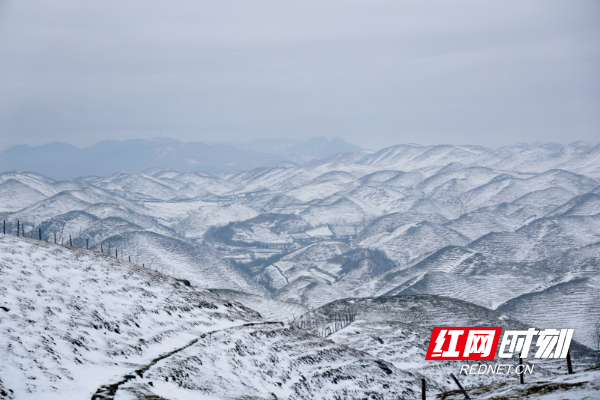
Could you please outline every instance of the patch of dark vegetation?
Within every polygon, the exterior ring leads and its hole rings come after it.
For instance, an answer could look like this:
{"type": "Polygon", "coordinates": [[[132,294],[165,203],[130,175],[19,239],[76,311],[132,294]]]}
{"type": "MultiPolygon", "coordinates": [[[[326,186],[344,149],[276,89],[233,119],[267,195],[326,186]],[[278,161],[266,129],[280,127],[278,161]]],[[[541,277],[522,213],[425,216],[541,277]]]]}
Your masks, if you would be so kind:
{"type": "Polygon", "coordinates": [[[268,224],[271,231],[277,234],[284,232],[293,233],[303,232],[309,228],[309,224],[299,216],[291,214],[265,213],[244,222],[255,225],[262,224],[268,224]]]}
{"type": "Polygon", "coordinates": [[[279,254],[276,254],[267,258],[259,258],[247,263],[232,261],[233,266],[245,273],[251,276],[255,276],[263,272],[266,267],[278,261],[288,253],[283,253],[279,254]]]}
{"type": "Polygon", "coordinates": [[[181,279],[175,278],[175,279],[177,282],[182,284],[186,286],[191,286],[191,282],[190,281],[185,279],[181,279]]]}
{"type": "Polygon", "coordinates": [[[241,230],[246,229],[252,229],[250,225],[244,222],[231,222],[228,224],[220,227],[212,226],[204,233],[204,240],[209,243],[218,243],[232,246],[243,247],[257,247],[260,243],[254,242],[235,241],[233,238],[237,229],[241,230]]]}
{"type": "Polygon", "coordinates": [[[217,243],[239,247],[256,247],[261,244],[257,242],[249,242],[234,240],[235,232],[246,231],[253,231],[253,226],[262,225],[267,225],[271,231],[277,234],[284,232],[293,233],[304,232],[309,226],[302,218],[295,215],[287,214],[262,214],[247,221],[239,222],[231,222],[223,226],[212,226],[204,233],[204,241],[211,243],[217,243]]]}
{"type": "Polygon", "coordinates": [[[222,227],[212,226],[205,232],[204,237],[205,241],[213,243],[215,242],[222,243],[226,244],[231,242],[234,234],[235,234],[234,223],[230,223],[222,227]]]}
{"type": "Polygon", "coordinates": [[[218,309],[218,305],[217,307],[215,304],[204,301],[200,301],[198,304],[199,309],[200,308],[213,309],[218,309]]]}
{"type": "Polygon", "coordinates": [[[9,400],[13,400],[15,399],[14,395],[14,391],[11,389],[7,389],[3,388],[1,378],[0,380],[0,395],[2,398],[4,400],[4,399],[9,400]]]}
{"type": "Polygon", "coordinates": [[[577,382],[575,383],[551,383],[540,385],[536,385],[529,387],[524,391],[523,395],[527,396],[535,394],[541,394],[543,395],[555,392],[561,390],[567,390],[580,387],[589,382],[577,382]]]}
{"type": "Polygon", "coordinates": [[[363,249],[355,249],[328,260],[332,263],[341,264],[340,276],[345,275],[356,269],[357,269],[366,264],[368,267],[368,275],[375,276],[384,273],[396,267],[396,266],[381,250],[363,249]]]}
{"type": "Polygon", "coordinates": [[[375,362],[379,367],[381,369],[387,374],[389,375],[393,374],[393,372],[392,370],[386,362],[380,360],[376,360],[375,362]]]}
{"type": "MultiPolygon", "coordinates": [[[[560,383],[548,382],[534,385],[523,388],[516,387],[513,391],[501,395],[490,397],[490,400],[518,400],[532,396],[536,398],[540,395],[547,395],[556,392],[565,391],[582,387],[589,382],[585,381],[584,382],[568,383],[560,383]]],[[[499,391],[508,385],[504,382],[497,385],[489,386],[482,386],[469,389],[467,391],[471,396],[487,395],[496,391],[499,391]]],[[[437,395],[437,399],[463,398],[462,393],[458,390],[452,390],[443,392],[437,395]]]]}
{"type": "Polygon", "coordinates": [[[245,222],[249,224],[253,224],[257,225],[262,224],[275,224],[294,217],[294,215],[283,214],[275,213],[264,213],[257,216],[246,221],[245,222]]]}

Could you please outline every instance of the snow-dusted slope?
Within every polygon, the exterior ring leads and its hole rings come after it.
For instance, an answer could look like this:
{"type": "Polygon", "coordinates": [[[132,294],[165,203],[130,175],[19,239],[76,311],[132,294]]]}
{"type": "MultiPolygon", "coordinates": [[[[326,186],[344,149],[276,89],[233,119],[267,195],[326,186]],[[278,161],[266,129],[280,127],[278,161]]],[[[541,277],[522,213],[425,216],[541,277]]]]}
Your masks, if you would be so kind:
{"type": "Polygon", "coordinates": [[[600,214],[589,216],[585,215],[567,216],[562,215],[555,217],[537,219],[513,232],[491,233],[472,242],[468,247],[485,254],[490,254],[508,261],[536,261],[556,255],[567,250],[591,244],[600,241],[600,214]]]}
{"type": "Polygon", "coordinates": [[[419,376],[399,369],[389,363],[352,348],[319,338],[305,331],[285,327],[278,324],[260,324],[233,328],[204,335],[196,343],[166,360],[161,361],[144,372],[143,379],[130,380],[118,390],[122,393],[115,400],[133,399],[137,395],[182,399],[276,399],[412,399],[418,396],[420,385],[419,376]]]}
{"type": "Polygon", "coordinates": [[[251,309],[260,313],[262,317],[270,321],[281,321],[285,322],[308,311],[308,308],[297,303],[286,302],[267,297],[226,289],[212,289],[211,291],[223,298],[238,302],[251,309]]]}
{"type": "MultiPolygon", "coordinates": [[[[105,252],[110,247],[113,255],[116,248],[121,257],[129,257],[138,264],[143,264],[147,267],[179,278],[191,280],[194,284],[207,288],[220,288],[237,290],[257,294],[263,294],[267,291],[240,271],[234,268],[228,261],[221,258],[210,248],[205,245],[194,245],[185,241],[160,235],[153,232],[129,232],[106,239],[101,243],[105,252]]],[[[96,250],[101,249],[100,245],[95,245],[96,250]]]]}
{"type": "Polygon", "coordinates": [[[134,370],[136,366],[149,362],[159,355],[177,348],[203,332],[236,325],[258,319],[258,314],[199,288],[187,286],[182,282],[153,271],[94,252],[59,246],[39,241],[0,236],[0,344],[3,361],[0,365],[0,386],[15,399],[40,399],[91,398],[98,387],[134,370]]]}
{"type": "MultiPolygon", "coordinates": [[[[471,303],[445,297],[429,295],[413,295],[392,297],[343,299],[323,306],[315,310],[313,314],[329,316],[351,313],[356,316],[356,321],[328,337],[337,343],[342,343],[367,352],[393,364],[399,368],[424,375],[434,383],[436,388],[447,390],[456,388],[449,377],[450,372],[458,375],[461,361],[454,362],[424,361],[432,326],[501,326],[505,329],[527,330],[531,326],[500,312],[491,310],[471,303]]],[[[572,342],[571,347],[575,369],[583,369],[599,364],[598,356],[590,349],[576,342],[572,342]]],[[[527,359],[529,363],[536,364],[536,377],[549,377],[564,370],[564,360],[541,360],[527,359]]],[[[501,382],[506,380],[506,376],[493,376],[461,375],[460,379],[468,388],[495,381],[501,382]]],[[[497,359],[489,363],[501,362],[497,359]]],[[[554,326],[552,321],[549,326],[554,326]]]]}
{"type": "Polygon", "coordinates": [[[46,198],[46,196],[37,190],[15,179],[8,179],[0,184],[0,212],[14,212],[33,204],[46,198]]]}
{"type": "MultiPolygon", "coordinates": [[[[588,344],[598,301],[596,271],[600,261],[600,147],[582,143],[565,146],[556,144],[517,145],[494,150],[476,146],[435,146],[399,145],[373,152],[343,153],[301,166],[290,163],[239,172],[182,172],[169,168],[150,168],[140,173],[121,172],[107,177],[85,177],[70,181],[56,181],[34,173],[13,171],[0,173],[0,213],[9,234],[15,235],[18,220],[27,237],[36,237],[40,228],[43,238],[66,243],[71,235],[75,246],[107,251],[159,272],[190,281],[194,286],[225,290],[222,295],[257,308],[265,317],[282,320],[290,314],[348,297],[408,294],[440,294],[493,308],[503,303],[509,314],[535,322],[538,314],[555,312],[558,320],[578,325],[588,344]],[[547,305],[559,296],[568,300],[554,309],[547,305]]],[[[448,305],[438,300],[425,308],[413,303],[427,321],[446,321],[440,311],[448,305]]],[[[76,251],[84,261],[93,256],[117,265],[126,265],[100,254],[76,251]]],[[[222,358],[234,386],[238,384],[232,359],[222,358]]],[[[457,309],[465,326],[480,321],[466,318],[473,308],[457,309]]],[[[364,331],[377,330],[380,320],[367,320],[364,331]]],[[[29,275],[12,275],[12,287],[29,275]]],[[[410,308],[392,315],[413,315],[410,308]]],[[[146,383],[129,381],[146,391],[146,383]]],[[[385,335],[404,334],[394,328],[385,335]]],[[[404,320],[400,322],[426,324],[422,321],[404,320]]],[[[326,397],[329,392],[325,389],[317,394],[326,397]]],[[[207,375],[205,384],[216,382],[207,375]]],[[[240,336],[252,335],[242,328],[240,336]]]]}
{"type": "Polygon", "coordinates": [[[549,217],[561,215],[569,216],[580,215],[594,215],[600,213],[600,195],[591,192],[574,198],[557,208],[547,215],[549,217]]]}
{"type": "Polygon", "coordinates": [[[201,238],[209,227],[213,226],[220,226],[228,224],[230,222],[247,220],[258,215],[256,211],[249,207],[240,204],[226,205],[211,204],[206,206],[198,208],[190,213],[176,225],[176,229],[184,236],[190,238],[201,238]]]}
{"type": "MultiPolygon", "coordinates": [[[[572,374],[564,374],[553,376],[531,377],[521,384],[516,380],[503,380],[496,383],[478,386],[468,391],[472,398],[491,400],[497,399],[514,400],[531,400],[535,399],[556,400],[597,400],[600,396],[600,370],[594,369],[576,371],[572,374]]],[[[464,400],[464,395],[455,389],[444,392],[438,396],[450,400],[464,400]]]]}
{"type": "MultiPolygon", "coordinates": [[[[439,393],[445,391],[452,390],[457,387],[450,377],[450,373],[458,375],[462,385],[472,394],[472,388],[488,384],[506,382],[508,377],[501,375],[474,375],[458,374],[462,363],[458,361],[425,361],[431,330],[416,324],[390,320],[386,321],[375,321],[359,320],[329,336],[332,341],[358,349],[390,363],[397,367],[425,377],[427,381],[427,398],[439,398],[439,393]]],[[[534,369],[534,375],[528,378],[550,379],[556,375],[538,364],[534,369]]],[[[495,365],[494,361],[480,363],[488,365],[495,365]]],[[[457,319],[456,324],[461,323],[457,319]]]]}
{"type": "Polygon", "coordinates": [[[400,369],[367,353],[314,336],[310,332],[263,321],[256,312],[183,281],[93,251],[59,246],[41,241],[2,236],[0,242],[0,340],[4,360],[0,365],[0,389],[4,398],[13,399],[115,398],[120,399],[161,397],[184,400],[190,398],[236,399],[248,397],[264,399],[273,397],[296,399],[363,398],[367,397],[380,399],[412,398],[418,393],[420,376],[400,369]]]}
{"type": "Polygon", "coordinates": [[[539,269],[527,264],[502,262],[492,257],[487,257],[482,254],[463,247],[449,246],[415,262],[406,268],[398,268],[381,274],[363,285],[358,293],[378,295],[420,294],[436,294],[472,302],[492,309],[512,298],[531,291],[556,278],[557,274],[539,269]]]}
{"type": "Polygon", "coordinates": [[[383,233],[366,239],[361,242],[361,245],[381,250],[392,260],[401,265],[406,264],[420,255],[430,253],[449,245],[465,245],[470,242],[467,237],[445,226],[428,222],[422,222],[413,226],[409,225],[405,225],[398,228],[389,233],[383,233]]]}
{"type": "Polygon", "coordinates": [[[570,273],[557,279],[555,285],[549,285],[543,290],[525,294],[511,300],[500,306],[498,310],[512,316],[518,316],[521,320],[532,323],[536,326],[547,326],[551,325],[575,329],[574,338],[584,344],[596,349],[598,345],[597,331],[600,320],[600,276],[599,269],[570,273]]]}

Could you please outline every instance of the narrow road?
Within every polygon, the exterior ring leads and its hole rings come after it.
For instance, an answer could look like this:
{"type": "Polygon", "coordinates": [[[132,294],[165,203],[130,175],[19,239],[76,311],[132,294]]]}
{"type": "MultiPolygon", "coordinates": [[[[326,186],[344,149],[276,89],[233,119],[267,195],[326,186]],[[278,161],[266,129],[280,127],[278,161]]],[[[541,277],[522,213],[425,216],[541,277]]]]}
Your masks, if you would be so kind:
{"type": "Polygon", "coordinates": [[[203,338],[214,333],[242,327],[261,325],[274,325],[278,324],[283,326],[284,322],[263,321],[265,322],[254,322],[237,325],[222,329],[206,332],[186,345],[156,358],[146,365],[136,370],[131,374],[125,375],[122,380],[111,384],[104,385],[97,389],[97,390],[90,400],[113,400],[120,386],[138,377],[143,378],[144,373],[160,361],[170,357],[187,348],[193,345],[203,338]]]}

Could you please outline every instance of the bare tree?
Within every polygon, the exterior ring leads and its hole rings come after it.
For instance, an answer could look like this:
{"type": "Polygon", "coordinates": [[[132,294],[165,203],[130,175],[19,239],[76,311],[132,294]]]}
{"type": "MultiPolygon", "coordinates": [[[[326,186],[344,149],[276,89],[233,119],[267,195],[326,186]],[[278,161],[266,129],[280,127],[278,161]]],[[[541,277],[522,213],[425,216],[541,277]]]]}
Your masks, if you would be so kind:
{"type": "MultiPolygon", "coordinates": [[[[149,263],[148,264],[146,268],[151,268],[151,267],[157,258],[158,256],[155,255],[155,256],[151,258],[149,263]]],[[[163,272],[162,271],[164,271],[164,266],[163,264],[162,269],[161,273],[165,273],[163,272]]]]}

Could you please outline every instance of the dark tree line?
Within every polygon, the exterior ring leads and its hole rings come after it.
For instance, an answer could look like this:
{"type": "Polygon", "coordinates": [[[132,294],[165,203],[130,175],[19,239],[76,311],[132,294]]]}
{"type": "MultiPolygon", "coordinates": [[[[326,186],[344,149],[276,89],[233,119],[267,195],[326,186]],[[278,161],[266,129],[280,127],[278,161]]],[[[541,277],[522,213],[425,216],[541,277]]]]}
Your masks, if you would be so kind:
{"type": "Polygon", "coordinates": [[[352,312],[345,313],[338,313],[327,315],[321,315],[311,314],[303,315],[298,318],[294,317],[292,321],[290,321],[290,326],[294,328],[305,329],[316,329],[319,336],[326,337],[342,329],[355,321],[356,315],[352,312]]]}

